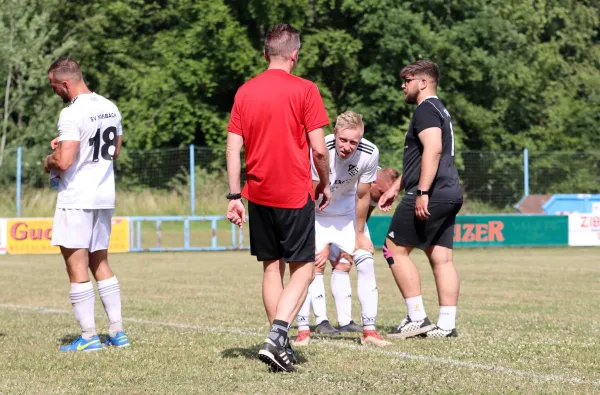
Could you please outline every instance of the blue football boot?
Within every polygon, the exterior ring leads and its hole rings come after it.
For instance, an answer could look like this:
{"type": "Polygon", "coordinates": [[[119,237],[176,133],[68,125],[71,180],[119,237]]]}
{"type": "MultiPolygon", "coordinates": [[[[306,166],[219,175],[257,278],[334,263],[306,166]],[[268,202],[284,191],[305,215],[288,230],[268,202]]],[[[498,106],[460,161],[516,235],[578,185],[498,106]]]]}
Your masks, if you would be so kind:
{"type": "Polygon", "coordinates": [[[96,335],[89,340],[85,340],[81,335],[72,343],[68,345],[62,346],[58,349],[63,352],[90,351],[96,351],[102,349],[102,345],[99,337],[96,335]]]}

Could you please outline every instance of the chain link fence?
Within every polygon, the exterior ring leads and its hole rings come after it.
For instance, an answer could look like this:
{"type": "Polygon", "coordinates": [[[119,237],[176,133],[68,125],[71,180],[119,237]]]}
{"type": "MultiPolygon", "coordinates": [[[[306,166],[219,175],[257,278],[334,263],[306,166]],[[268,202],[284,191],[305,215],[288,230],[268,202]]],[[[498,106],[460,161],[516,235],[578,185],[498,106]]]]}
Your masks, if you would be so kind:
{"type": "MultiPolygon", "coordinates": [[[[458,151],[455,157],[465,198],[466,211],[473,213],[515,212],[514,205],[525,195],[528,184],[530,194],[578,193],[600,193],[600,152],[529,152],[526,169],[524,151],[458,151]]],[[[190,192],[192,163],[194,167],[195,213],[199,215],[223,212],[223,196],[228,190],[224,148],[189,147],[139,151],[124,149],[115,164],[117,190],[122,194],[143,196],[126,209],[137,211],[120,214],[127,215],[154,213],[161,214],[189,214],[191,198],[190,192]],[[156,208],[147,212],[143,210],[153,198],[160,195],[170,196],[169,207],[160,207],[162,203],[154,202],[156,208]]],[[[48,198],[56,199],[49,188],[48,175],[43,172],[43,159],[51,150],[38,147],[21,149],[20,175],[22,200],[26,200],[28,195],[34,192],[41,196],[38,201],[48,198]]],[[[16,148],[5,151],[0,170],[0,199],[5,202],[0,204],[0,216],[15,215],[18,165],[16,148]]],[[[402,170],[402,152],[381,150],[380,166],[402,170]]],[[[33,211],[28,209],[21,215],[31,215],[33,211]]],[[[245,180],[245,172],[242,170],[242,184],[245,180]]]]}

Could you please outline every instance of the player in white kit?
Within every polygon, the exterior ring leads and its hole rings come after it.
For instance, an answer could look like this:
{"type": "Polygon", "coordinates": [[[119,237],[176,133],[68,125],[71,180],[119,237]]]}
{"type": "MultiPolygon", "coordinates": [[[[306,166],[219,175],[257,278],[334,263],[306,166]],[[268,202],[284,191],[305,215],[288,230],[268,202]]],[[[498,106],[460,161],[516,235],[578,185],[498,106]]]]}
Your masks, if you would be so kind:
{"type": "MultiPolygon", "coordinates": [[[[325,137],[330,153],[330,180],[331,198],[329,206],[322,211],[317,210],[315,217],[316,249],[317,255],[330,244],[351,255],[357,269],[358,285],[358,295],[362,310],[362,334],[361,342],[384,346],[392,344],[381,338],[375,327],[377,312],[378,294],[374,271],[373,248],[366,225],[371,198],[370,194],[371,184],[375,180],[378,167],[379,151],[375,145],[363,138],[364,126],[361,115],[348,110],[337,117],[334,134],[325,137]]],[[[339,293],[337,289],[346,290],[346,286],[336,287],[336,283],[349,284],[349,263],[341,263],[329,257],[334,265],[332,276],[332,288],[338,313],[338,324],[341,329],[353,324],[347,302],[350,295],[339,293]],[[348,265],[346,268],[337,267],[341,265],[348,265]]],[[[308,295],[297,317],[299,332],[296,345],[308,344],[310,333],[308,322],[311,300],[308,295]]],[[[324,298],[323,263],[316,268],[316,275],[309,289],[309,294],[320,296],[323,302],[318,304],[325,310],[324,298]]],[[[326,321],[326,315],[323,310],[322,314],[317,314],[317,325],[316,332],[331,333],[318,330],[326,321]]],[[[313,168],[313,182],[318,181],[318,175],[313,168]]]]}
{"type": "Polygon", "coordinates": [[[45,171],[60,172],[57,202],[52,231],[52,245],[59,246],[65,261],[71,285],[70,290],[71,302],[82,333],[72,344],[59,347],[61,351],[90,351],[103,349],[96,331],[94,315],[95,294],[88,269],[92,272],[97,284],[99,294],[109,319],[109,337],[105,344],[120,347],[129,346],[129,341],[123,330],[122,324],[120,286],[108,263],[107,253],[111,230],[111,221],[115,205],[115,187],[113,162],[119,155],[122,139],[121,115],[117,107],[107,99],[89,90],[84,81],[79,65],[72,59],[62,58],[53,63],[48,71],[49,82],[55,92],[68,106],[62,110],[58,123],[58,142],[55,152],[44,159],[45,171]]]}

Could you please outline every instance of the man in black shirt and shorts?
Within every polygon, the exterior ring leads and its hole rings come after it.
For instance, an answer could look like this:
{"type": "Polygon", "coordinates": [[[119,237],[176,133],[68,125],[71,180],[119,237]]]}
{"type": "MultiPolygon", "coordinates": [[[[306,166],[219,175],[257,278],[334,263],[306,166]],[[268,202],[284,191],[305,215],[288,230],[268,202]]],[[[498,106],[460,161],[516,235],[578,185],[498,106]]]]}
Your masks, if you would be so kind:
{"type": "Polygon", "coordinates": [[[408,314],[398,327],[390,333],[389,337],[406,338],[422,335],[433,338],[457,336],[455,321],[459,287],[459,279],[452,259],[453,235],[456,216],[462,205],[463,198],[454,161],[454,136],[450,114],[436,95],[440,69],[434,62],[418,61],[407,65],[399,75],[404,81],[402,85],[406,103],[417,105],[405,137],[403,164],[403,174],[379,200],[380,210],[389,211],[400,190],[405,189],[405,194],[395,211],[389,228],[384,248],[384,254],[407,305],[408,314]],[[408,254],[415,248],[424,250],[430,262],[436,282],[440,307],[440,315],[437,324],[432,324],[425,312],[421,295],[420,274],[408,254]]]}

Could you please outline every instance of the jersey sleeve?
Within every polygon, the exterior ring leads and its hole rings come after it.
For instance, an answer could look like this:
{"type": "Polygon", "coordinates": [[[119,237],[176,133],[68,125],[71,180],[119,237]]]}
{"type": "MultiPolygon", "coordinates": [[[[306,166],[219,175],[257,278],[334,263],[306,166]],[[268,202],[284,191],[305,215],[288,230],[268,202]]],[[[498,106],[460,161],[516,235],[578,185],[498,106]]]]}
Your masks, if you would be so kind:
{"type": "Polygon", "coordinates": [[[239,101],[240,99],[238,94],[236,94],[230,116],[229,124],[228,125],[227,130],[232,133],[240,135],[243,135],[241,120],[241,112],[239,106],[239,101]]]}
{"type": "Polygon", "coordinates": [[[322,98],[317,87],[314,83],[311,83],[306,96],[304,108],[303,121],[306,131],[310,133],[314,130],[321,128],[329,124],[329,120],[323,102],[322,98]]]}
{"type": "Polygon", "coordinates": [[[320,181],[320,179],[318,175],[317,170],[314,164],[313,158],[312,149],[310,149],[310,159],[312,175],[312,180],[315,181],[320,181]]]}
{"type": "Polygon", "coordinates": [[[58,123],[59,141],[81,141],[80,130],[77,120],[69,110],[70,109],[66,108],[61,111],[58,123]]]}
{"type": "Polygon", "coordinates": [[[429,128],[436,127],[441,129],[443,125],[444,121],[442,115],[439,111],[434,104],[427,100],[420,104],[415,112],[414,121],[414,129],[417,134],[424,130],[429,128]]]}
{"type": "Polygon", "coordinates": [[[119,115],[118,123],[117,126],[117,130],[116,135],[118,136],[122,136],[123,133],[121,120],[122,120],[121,116],[119,115]]]}
{"type": "Polygon", "coordinates": [[[370,183],[376,180],[376,175],[378,167],[379,153],[378,149],[376,147],[368,160],[365,170],[361,175],[359,179],[359,183],[370,183]]]}

